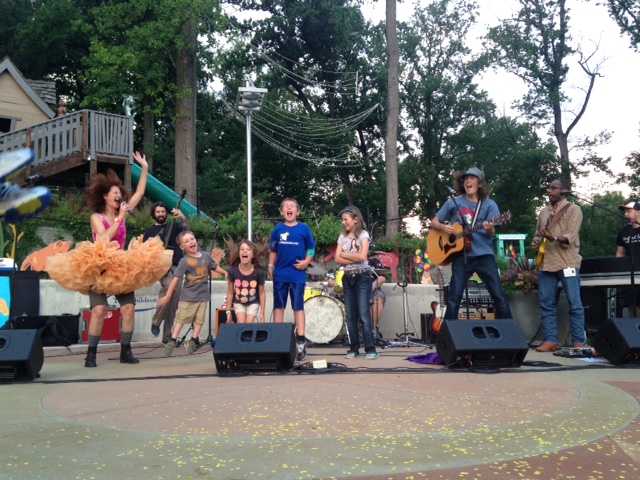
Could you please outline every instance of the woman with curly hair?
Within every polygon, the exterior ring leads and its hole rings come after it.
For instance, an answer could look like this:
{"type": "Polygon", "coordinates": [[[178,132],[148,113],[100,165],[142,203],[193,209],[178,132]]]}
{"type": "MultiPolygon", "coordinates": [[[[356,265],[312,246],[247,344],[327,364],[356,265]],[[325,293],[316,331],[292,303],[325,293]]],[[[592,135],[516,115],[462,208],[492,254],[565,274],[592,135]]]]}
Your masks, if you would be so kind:
{"type": "MultiPolygon", "coordinates": [[[[124,250],[126,237],[126,220],[132,211],[142,200],[146,188],[148,172],[148,164],[145,156],[136,151],[133,158],[140,164],[142,171],[135,193],[131,195],[124,187],[115,172],[109,169],[106,175],[100,173],[94,177],[84,197],[93,212],[90,218],[92,234],[94,242],[102,241],[108,243],[114,241],[118,242],[118,250],[124,250]]],[[[85,367],[96,367],[96,354],[108,308],[106,293],[99,293],[91,289],[89,293],[91,313],[89,325],[89,343],[87,356],[85,360],[85,367]]],[[[133,356],[131,349],[131,341],[133,333],[135,320],[135,295],[133,291],[116,295],[120,308],[122,324],[121,329],[121,347],[120,362],[134,364],[140,361],[133,356]]]]}
{"type": "Polygon", "coordinates": [[[135,290],[152,285],[165,275],[171,265],[171,251],[165,251],[162,239],[156,238],[143,242],[141,237],[131,240],[128,250],[124,250],[126,237],[126,219],[143,198],[147,182],[148,165],[144,156],[136,151],[133,158],[140,164],[142,171],[136,190],[132,195],[125,189],[114,171],[95,175],[83,197],[93,212],[90,219],[93,242],[79,242],[73,251],[51,257],[47,260],[47,270],[51,277],[65,288],[89,295],[91,314],[88,331],[89,345],[84,367],[96,367],[96,354],[108,308],[107,295],[114,295],[118,301],[122,317],[120,363],[140,363],[130,352],[135,320],[135,290]]]}

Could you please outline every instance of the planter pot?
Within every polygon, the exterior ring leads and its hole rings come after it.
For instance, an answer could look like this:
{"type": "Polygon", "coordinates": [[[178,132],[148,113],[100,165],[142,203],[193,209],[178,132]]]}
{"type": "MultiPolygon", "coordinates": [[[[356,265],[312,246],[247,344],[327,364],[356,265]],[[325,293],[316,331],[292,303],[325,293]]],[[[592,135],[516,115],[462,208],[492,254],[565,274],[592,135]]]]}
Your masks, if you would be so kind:
{"type": "MultiPolygon", "coordinates": [[[[510,306],[515,322],[520,328],[527,342],[535,340],[543,341],[543,336],[541,330],[541,314],[539,300],[539,293],[537,290],[529,293],[525,293],[521,291],[514,291],[509,301],[510,306]],[[540,329],[540,333],[538,337],[536,336],[540,329]]],[[[569,332],[568,305],[564,292],[561,292],[557,303],[558,311],[558,332],[561,343],[568,338],[569,345],[571,345],[571,341],[569,332]]]]}

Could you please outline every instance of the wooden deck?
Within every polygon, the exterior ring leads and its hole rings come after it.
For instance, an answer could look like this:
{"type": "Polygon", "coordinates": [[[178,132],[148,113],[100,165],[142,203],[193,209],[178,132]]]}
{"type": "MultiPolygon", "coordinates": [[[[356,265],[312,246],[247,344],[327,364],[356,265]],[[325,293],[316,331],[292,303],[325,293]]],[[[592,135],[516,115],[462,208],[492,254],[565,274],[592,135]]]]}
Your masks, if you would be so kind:
{"type": "Polygon", "coordinates": [[[46,177],[88,164],[91,176],[97,173],[97,162],[125,165],[125,187],[131,188],[131,171],[130,167],[133,162],[133,119],[130,117],[87,110],[81,110],[28,128],[0,135],[0,153],[28,147],[35,151],[35,161],[24,173],[22,179],[30,175],[39,174],[46,177]]]}

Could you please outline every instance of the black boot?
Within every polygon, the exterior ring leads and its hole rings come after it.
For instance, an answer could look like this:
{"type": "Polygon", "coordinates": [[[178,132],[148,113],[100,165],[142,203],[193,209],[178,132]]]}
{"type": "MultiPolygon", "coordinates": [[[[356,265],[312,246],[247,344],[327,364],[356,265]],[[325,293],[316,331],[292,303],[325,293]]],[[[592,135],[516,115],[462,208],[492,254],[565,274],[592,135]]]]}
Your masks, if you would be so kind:
{"type": "Polygon", "coordinates": [[[120,363],[137,364],[139,363],[139,360],[133,356],[130,345],[121,345],[120,363]]]}
{"type": "Polygon", "coordinates": [[[85,367],[97,367],[96,359],[97,347],[88,347],[87,355],[85,359],[85,367]]]}

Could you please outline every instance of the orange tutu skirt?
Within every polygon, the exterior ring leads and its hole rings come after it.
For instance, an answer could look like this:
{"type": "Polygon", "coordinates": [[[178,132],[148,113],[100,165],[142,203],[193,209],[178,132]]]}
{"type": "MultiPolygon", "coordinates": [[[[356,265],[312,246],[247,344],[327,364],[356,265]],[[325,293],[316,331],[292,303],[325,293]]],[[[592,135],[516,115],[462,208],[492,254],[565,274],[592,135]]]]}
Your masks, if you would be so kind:
{"type": "Polygon", "coordinates": [[[161,238],[155,237],[143,243],[142,236],[132,239],[127,250],[119,250],[117,242],[98,241],[94,243],[87,241],[77,243],[75,249],[63,254],[58,254],[47,259],[47,273],[59,284],[66,289],[86,294],[92,289],[95,293],[117,295],[127,293],[152,285],[160,280],[171,268],[173,251],[165,249],[161,238]]]}

